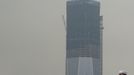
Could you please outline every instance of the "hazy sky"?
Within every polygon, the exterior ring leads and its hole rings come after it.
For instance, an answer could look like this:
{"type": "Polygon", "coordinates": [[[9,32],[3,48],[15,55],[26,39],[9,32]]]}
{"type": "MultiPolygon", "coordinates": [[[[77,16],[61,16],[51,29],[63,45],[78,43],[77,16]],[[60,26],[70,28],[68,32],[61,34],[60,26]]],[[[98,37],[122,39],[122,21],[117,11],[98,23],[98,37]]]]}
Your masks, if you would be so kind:
{"type": "MultiPolygon", "coordinates": [[[[0,0],[0,74],[3,75],[43,75],[41,74],[48,75],[64,75],[65,71],[65,53],[65,28],[63,24],[62,17],[63,14],[65,14],[65,0],[0,0]]],[[[103,17],[104,15],[104,41],[104,48],[103,52],[104,56],[104,60],[103,64],[104,68],[104,75],[117,75],[118,71],[118,70],[123,69],[127,70],[129,73],[129,75],[133,75],[134,73],[133,71],[134,67],[133,63],[134,63],[133,55],[134,51],[133,52],[134,46],[134,33],[133,35],[134,29],[133,31],[134,25],[134,14],[133,16],[134,11],[133,7],[134,1],[132,0],[102,0],[102,8],[101,6],[103,17]]]]}
{"type": "Polygon", "coordinates": [[[64,75],[65,73],[65,29],[64,24],[62,18],[62,16],[65,12],[65,1],[61,0],[0,0],[0,75],[64,75]]]}
{"type": "Polygon", "coordinates": [[[134,29],[133,31],[134,25],[134,12],[133,5],[134,1],[132,0],[102,0],[102,13],[104,16],[104,41],[103,39],[104,43],[104,52],[103,50],[104,58],[104,75],[117,75],[118,71],[118,70],[123,69],[127,70],[129,75],[133,75],[134,74],[133,69],[134,71],[134,64],[133,66],[134,61],[133,57],[134,57],[134,39],[134,33],[133,35],[134,29]]]}

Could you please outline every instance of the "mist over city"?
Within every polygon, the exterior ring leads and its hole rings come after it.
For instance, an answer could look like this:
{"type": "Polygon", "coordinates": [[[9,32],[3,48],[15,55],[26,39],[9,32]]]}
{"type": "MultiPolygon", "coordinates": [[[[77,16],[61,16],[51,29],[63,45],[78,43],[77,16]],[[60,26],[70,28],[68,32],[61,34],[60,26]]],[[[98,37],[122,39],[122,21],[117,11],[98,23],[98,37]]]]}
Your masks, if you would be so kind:
{"type": "Polygon", "coordinates": [[[133,62],[134,64],[133,56],[134,35],[133,33],[134,23],[133,21],[134,17],[133,13],[134,13],[133,5],[134,1],[132,0],[0,0],[0,67],[0,74],[3,75],[117,75],[121,73],[132,75],[134,74],[133,69],[134,69],[133,62]]]}

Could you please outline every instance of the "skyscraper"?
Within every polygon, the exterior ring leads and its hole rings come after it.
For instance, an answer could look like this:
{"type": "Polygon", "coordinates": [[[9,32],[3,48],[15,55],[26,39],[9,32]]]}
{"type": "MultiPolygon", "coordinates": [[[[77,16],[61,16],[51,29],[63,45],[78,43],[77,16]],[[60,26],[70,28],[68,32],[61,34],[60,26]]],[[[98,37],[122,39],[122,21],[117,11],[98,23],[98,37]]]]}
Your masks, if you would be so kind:
{"type": "Polygon", "coordinates": [[[102,75],[102,26],[100,22],[102,17],[100,15],[100,2],[95,0],[71,0],[67,1],[67,40],[66,57],[66,75],[102,75]]]}

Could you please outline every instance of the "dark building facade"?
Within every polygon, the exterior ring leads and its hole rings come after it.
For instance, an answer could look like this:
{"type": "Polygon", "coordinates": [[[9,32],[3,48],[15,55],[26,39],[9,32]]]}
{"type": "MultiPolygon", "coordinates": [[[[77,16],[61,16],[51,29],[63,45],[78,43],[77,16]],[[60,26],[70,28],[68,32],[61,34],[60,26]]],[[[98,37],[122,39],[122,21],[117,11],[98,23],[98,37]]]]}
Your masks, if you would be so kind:
{"type": "Polygon", "coordinates": [[[91,0],[69,0],[71,1],[67,1],[67,38],[66,59],[66,75],[102,75],[102,25],[100,22],[102,17],[100,17],[100,3],[99,1],[91,0]]]}

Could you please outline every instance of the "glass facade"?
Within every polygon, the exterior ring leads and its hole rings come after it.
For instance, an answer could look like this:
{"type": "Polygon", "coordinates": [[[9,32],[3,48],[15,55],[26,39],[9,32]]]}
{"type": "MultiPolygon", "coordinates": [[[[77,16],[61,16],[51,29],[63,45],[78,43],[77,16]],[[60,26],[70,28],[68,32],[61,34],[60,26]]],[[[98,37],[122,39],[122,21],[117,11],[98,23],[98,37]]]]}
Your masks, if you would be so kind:
{"type": "Polygon", "coordinates": [[[102,75],[102,34],[101,30],[102,30],[100,22],[101,21],[100,12],[100,5],[99,1],[89,0],[68,0],[67,3],[67,38],[66,59],[66,75],[102,75]]]}

